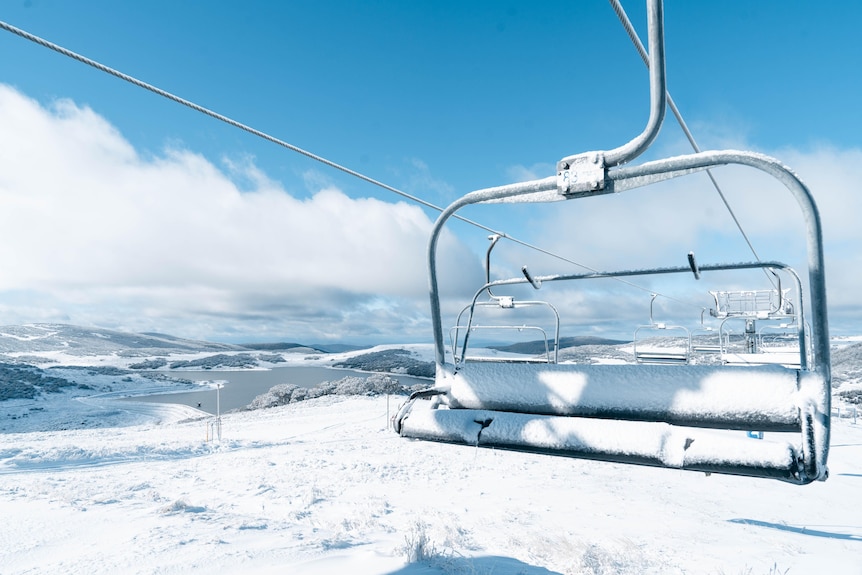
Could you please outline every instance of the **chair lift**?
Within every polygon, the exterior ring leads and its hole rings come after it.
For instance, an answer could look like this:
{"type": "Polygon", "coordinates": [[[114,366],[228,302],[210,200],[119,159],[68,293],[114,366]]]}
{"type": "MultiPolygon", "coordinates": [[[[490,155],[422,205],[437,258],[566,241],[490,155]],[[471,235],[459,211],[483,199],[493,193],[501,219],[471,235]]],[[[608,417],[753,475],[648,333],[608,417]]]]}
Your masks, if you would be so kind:
{"type": "Polygon", "coordinates": [[[693,354],[706,355],[713,355],[720,354],[722,348],[720,332],[713,326],[706,326],[704,318],[707,308],[703,307],[701,312],[700,327],[696,329],[692,332],[692,339],[691,350],[693,354]]]}
{"type": "Polygon", "coordinates": [[[688,364],[690,360],[692,341],[691,333],[686,327],[654,321],[653,310],[654,302],[658,294],[652,294],[650,304],[650,321],[648,325],[638,326],[635,330],[633,340],[633,347],[636,363],[651,363],[688,364]],[[681,349],[679,345],[667,346],[679,337],[667,336],[671,332],[684,332],[684,345],[681,349]],[[654,346],[645,349],[644,343],[652,341],[654,346]],[[652,337],[644,337],[642,333],[653,333],[652,337]]]}
{"type": "Polygon", "coordinates": [[[457,317],[456,324],[450,331],[453,360],[456,366],[465,361],[488,361],[531,362],[557,363],[559,347],[560,319],[557,309],[547,301],[516,300],[511,296],[498,296],[491,291],[490,268],[490,255],[501,236],[496,233],[488,237],[491,242],[486,253],[486,284],[476,292],[471,303],[464,307],[457,317]],[[470,334],[478,330],[501,331],[538,332],[544,344],[544,356],[516,357],[499,358],[477,355],[467,356],[470,334]],[[512,323],[504,324],[481,325],[477,322],[476,313],[480,308],[492,309],[506,311],[531,307],[544,307],[551,311],[554,321],[554,339],[550,345],[546,329],[539,326],[512,323]],[[486,301],[478,301],[480,296],[486,292],[490,298],[486,301]],[[461,324],[466,312],[467,324],[461,324]]]}
{"type": "MultiPolygon", "coordinates": [[[[721,359],[724,363],[764,364],[776,363],[799,368],[802,355],[809,361],[813,350],[803,344],[810,339],[804,336],[806,330],[804,321],[800,321],[801,309],[798,314],[790,294],[790,288],[782,288],[781,277],[773,270],[767,270],[778,280],[776,289],[737,291],[711,291],[716,306],[710,312],[712,316],[722,320],[720,325],[721,359]],[[742,337],[732,338],[728,326],[730,322],[743,323],[742,337]],[[780,340],[780,345],[763,345],[769,339],[764,336],[764,331],[771,331],[775,333],[774,344],[780,340]]],[[[801,294],[801,280],[793,269],[785,269],[795,281],[797,294],[801,294]]]]}
{"type": "MultiPolygon", "coordinates": [[[[457,200],[440,214],[429,239],[428,258],[431,315],[435,345],[436,377],[434,387],[413,394],[394,417],[394,429],[403,437],[600,460],[779,479],[799,485],[826,479],[831,414],[830,363],[822,233],[818,210],[808,188],[778,160],[756,153],[730,150],[705,152],[625,166],[647,148],[656,135],[663,118],[666,94],[664,71],[662,6],[660,0],[648,0],[651,113],[644,133],[614,150],[578,154],[559,161],[557,175],[539,180],[473,191],[457,200]],[[726,164],[739,164],[764,171],[782,182],[796,199],[806,221],[813,360],[802,353],[798,369],[779,365],[597,365],[478,362],[447,363],[445,356],[436,263],[438,239],[447,220],[463,206],[489,202],[561,201],[621,192],[726,164]],[[762,441],[752,441],[739,432],[752,429],[779,432],[762,441]]],[[[688,267],[520,278],[490,282],[487,288],[506,285],[665,273],[705,273],[726,269],[788,268],[779,262],[756,262],[697,266],[691,257],[688,267]]]]}
{"type": "MultiPolygon", "coordinates": [[[[795,318],[791,321],[768,325],[764,325],[759,328],[757,336],[758,344],[758,349],[765,355],[788,354],[794,355],[794,351],[798,352],[799,346],[798,332],[800,328],[810,334],[810,329],[807,325],[799,326],[795,318]]],[[[813,351],[810,347],[810,336],[805,340],[809,345],[805,352],[810,357],[813,351]]],[[[790,365],[795,365],[791,361],[790,365]]]]}

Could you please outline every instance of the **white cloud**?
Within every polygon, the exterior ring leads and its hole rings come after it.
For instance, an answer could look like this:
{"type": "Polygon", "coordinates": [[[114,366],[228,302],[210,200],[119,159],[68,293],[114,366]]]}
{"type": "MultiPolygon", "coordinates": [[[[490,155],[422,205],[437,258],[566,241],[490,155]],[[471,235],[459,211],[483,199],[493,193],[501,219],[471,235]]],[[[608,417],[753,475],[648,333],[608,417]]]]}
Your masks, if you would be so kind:
{"type": "MultiPolygon", "coordinates": [[[[145,158],[110,124],[93,111],[63,100],[44,107],[7,86],[0,85],[0,259],[0,322],[62,321],[214,339],[429,340],[426,250],[431,221],[418,206],[345,196],[321,170],[302,174],[303,198],[295,197],[244,156],[223,158],[221,168],[194,152],[176,147],[145,158]]],[[[751,260],[750,252],[704,173],[621,194],[513,210],[514,217],[495,227],[596,269],[629,269],[665,265],[685,265],[687,252],[695,251],[701,263],[751,260]]],[[[813,191],[823,218],[827,261],[827,279],[833,331],[851,331],[862,317],[855,293],[862,278],[862,227],[856,223],[862,204],[855,182],[862,181],[862,150],[821,147],[767,151],[793,167],[813,191]]],[[[805,275],[804,230],[798,208],[788,192],[772,179],[748,168],[721,168],[714,172],[761,258],[787,261],[805,275]]],[[[584,333],[568,327],[578,320],[588,330],[618,329],[614,336],[624,335],[648,319],[649,290],[675,290],[668,282],[635,279],[647,292],[612,283],[594,287],[591,282],[557,295],[565,334],[584,333]]],[[[446,326],[482,281],[481,261],[449,233],[440,245],[441,286],[452,299],[443,302],[446,326]]],[[[515,275],[527,263],[535,275],[580,271],[576,267],[503,242],[494,252],[494,274],[515,275]]],[[[413,187],[452,193],[420,160],[411,161],[413,187]]],[[[661,302],[660,312],[699,321],[697,305],[672,307],[670,300],[661,302]]],[[[509,174],[520,180],[553,167],[518,167],[509,174]]],[[[522,297],[551,297],[556,287],[548,286],[536,295],[529,289],[522,297]]],[[[708,287],[701,282],[694,287],[704,296],[708,287]]],[[[681,290],[668,293],[685,300],[681,290]]]]}
{"type": "Polygon", "coordinates": [[[540,179],[555,174],[556,168],[555,164],[543,163],[538,163],[531,166],[516,165],[509,167],[506,171],[507,176],[514,182],[525,182],[540,179]]]}
{"type": "MultiPolygon", "coordinates": [[[[227,174],[191,150],[171,149],[156,157],[142,158],[117,130],[91,110],[62,100],[46,108],[9,87],[0,87],[0,206],[0,261],[4,262],[0,291],[7,318],[17,321],[43,321],[46,309],[58,310],[53,317],[211,337],[234,330],[273,331],[283,338],[297,332],[321,336],[335,331],[362,302],[386,300],[413,316],[427,310],[427,279],[425,253],[431,222],[418,206],[348,196],[332,186],[317,189],[309,199],[297,199],[258,169],[250,158],[226,159],[227,174]],[[18,293],[14,306],[7,297],[18,293]],[[29,309],[33,320],[20,316],[29,309]],[[190,334],[189,321],[199,326],[190,334]]],[[[447,234],[442,243],[443,263],[473,272],[452,277],[480,276],[479,262],[447,234]]],[[[371,307],[346,338],[382,332],[371,324],[386,314],[371,307]]]]}

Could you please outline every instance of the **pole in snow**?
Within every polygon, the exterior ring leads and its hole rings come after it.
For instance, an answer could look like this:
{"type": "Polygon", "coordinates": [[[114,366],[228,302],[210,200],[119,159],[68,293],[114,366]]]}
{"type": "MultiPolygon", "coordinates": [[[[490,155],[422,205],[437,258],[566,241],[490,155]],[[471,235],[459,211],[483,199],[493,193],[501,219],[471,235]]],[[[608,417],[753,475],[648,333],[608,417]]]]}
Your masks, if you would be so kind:
{"type": "Polygon", "coordinates": [[[220,390],[224,384],[223,382],[216,382],[217,398],[217,406],[216,429],[216,434],[220,442],[222,437],[221,429],[220,406],[220,390]]]}

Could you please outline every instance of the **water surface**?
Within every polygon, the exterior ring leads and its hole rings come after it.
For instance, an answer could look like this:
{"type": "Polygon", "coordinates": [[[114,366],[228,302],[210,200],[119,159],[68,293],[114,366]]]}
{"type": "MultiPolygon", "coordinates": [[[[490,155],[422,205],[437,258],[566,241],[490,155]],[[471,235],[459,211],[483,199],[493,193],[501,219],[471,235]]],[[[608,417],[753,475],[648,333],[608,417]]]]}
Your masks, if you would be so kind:
{"type": "MultiPolygon", "coordinates": [[[[193,391],[142,396],[134,397],[134,401],[141,401],[159,403],[171,403],[187,405],[215,414],[218,407],[222,413],[247,406],[257,396],[266,392],[275,385],[284,384],[291,384],[302,387],[312,388],[325,381],[335,381],[347,376],[368,377],[369,373],[352,370],[310,366],[292,366],[290,367],[279,367],[267,370],[228,370],[170,371],[169,375],[176,378],[182,378],[200,382],[213,382],[212,388],[193,391]],[[214,382],[220,382],[224,385],[217,392],[214,382]]],[[[388,374],[403,385],[429,385],[431,380],[396,374],[388,374]]]]}

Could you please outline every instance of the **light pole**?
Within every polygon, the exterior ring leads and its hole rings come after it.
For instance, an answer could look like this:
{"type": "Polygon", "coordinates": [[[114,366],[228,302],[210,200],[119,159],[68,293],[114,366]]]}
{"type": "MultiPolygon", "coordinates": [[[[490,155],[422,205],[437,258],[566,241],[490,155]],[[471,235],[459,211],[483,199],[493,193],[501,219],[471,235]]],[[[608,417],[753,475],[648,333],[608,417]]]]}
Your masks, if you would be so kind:
{"type": "Polygon", "coordinates": [[[216,382],[217,398],[217,403],[216,432],[220,442],[222,437],[221,429],[220,406],[220,389],[225,385],[221,382],[216,382]]]}

